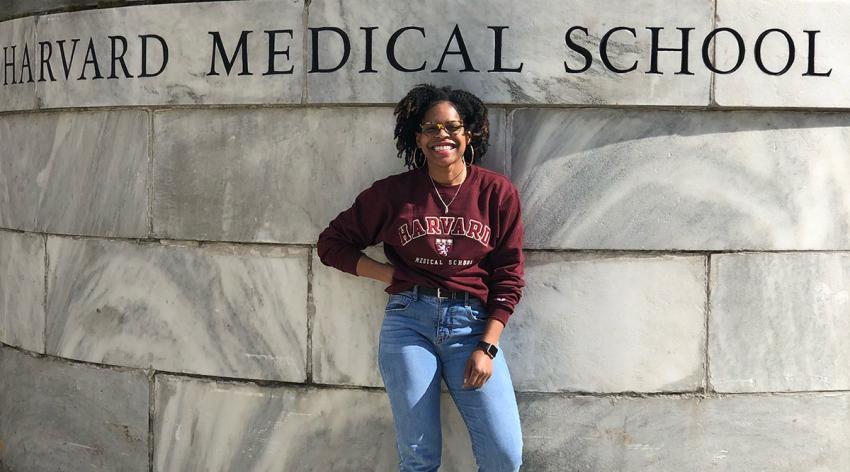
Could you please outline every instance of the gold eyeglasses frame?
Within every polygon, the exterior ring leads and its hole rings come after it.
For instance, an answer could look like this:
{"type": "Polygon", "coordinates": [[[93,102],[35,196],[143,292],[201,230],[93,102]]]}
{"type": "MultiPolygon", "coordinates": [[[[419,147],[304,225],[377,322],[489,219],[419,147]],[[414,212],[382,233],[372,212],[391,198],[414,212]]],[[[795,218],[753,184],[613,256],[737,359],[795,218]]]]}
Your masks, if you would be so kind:
{"type": "Polygon", "coordinates": [[[436,136],[442,128],[449,135],[456,135],[464,129],[464,124],[459,121],[450,121],[445,123],[431,122],[424,122],[420,124],[420,132],[429,136],[436,136]]]}

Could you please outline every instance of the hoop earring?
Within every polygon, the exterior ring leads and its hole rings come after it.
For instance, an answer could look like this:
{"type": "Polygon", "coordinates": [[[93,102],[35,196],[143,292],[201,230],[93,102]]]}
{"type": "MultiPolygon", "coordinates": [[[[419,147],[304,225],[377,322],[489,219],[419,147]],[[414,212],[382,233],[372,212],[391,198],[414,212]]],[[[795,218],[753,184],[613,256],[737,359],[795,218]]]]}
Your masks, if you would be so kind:
{"type": "Polygon", "coordinates": [[[416,148],[416,149],[413,156],[413,169],[417,169],[422,166],[418,163],[418,157],[422,155],[422,160],[424,164],[424,155],[423,151],[419,148],[416,148]]]}
{"type": "Polygon", "coordinates": [[[470,142],[469,146],[471,153],[471,158],[469,163],[467,164],[465,157],[465,152],[462,157],[466,166],[468,167],[472,165],[474,162],[474,157],[475,155],[474,148],[470,142]]]}

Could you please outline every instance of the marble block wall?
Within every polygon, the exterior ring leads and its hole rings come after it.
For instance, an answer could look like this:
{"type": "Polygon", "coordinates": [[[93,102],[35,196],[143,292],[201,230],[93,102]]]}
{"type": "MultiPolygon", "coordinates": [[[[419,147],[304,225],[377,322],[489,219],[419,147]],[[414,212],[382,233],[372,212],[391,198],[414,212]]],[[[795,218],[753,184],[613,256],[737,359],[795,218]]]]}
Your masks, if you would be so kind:
{"type": "MultiPolygon", "coordinates": [[[[483,166],[509,176],[520,191],[525,229],[526,289],[500,340],[517,395],[523,434],[523,471],[850,471],[850,213],[850,102],[846,50],[850,1],[613,0],[602,7],[579,1],[473,2],[428,1],[416,10],[388,0],[363,4],[318,0],[173,1],[169,0],[0,0],[0,385],[0,471],[397,471],[394,425],[376,358],[386,295],[380,283],[325,267],[315,251],[319,231],[374,180],[403,170],[393,144],[393,106],[410,87],[423,81],[468,88],[488,103],[491,135],[483,166]]],[[[443,381],[440,414],[443,430],[442,471],[476,470],[468,431],[443,381]]],[[[380,244],[365,253],[384,261],[380,244]]]]}

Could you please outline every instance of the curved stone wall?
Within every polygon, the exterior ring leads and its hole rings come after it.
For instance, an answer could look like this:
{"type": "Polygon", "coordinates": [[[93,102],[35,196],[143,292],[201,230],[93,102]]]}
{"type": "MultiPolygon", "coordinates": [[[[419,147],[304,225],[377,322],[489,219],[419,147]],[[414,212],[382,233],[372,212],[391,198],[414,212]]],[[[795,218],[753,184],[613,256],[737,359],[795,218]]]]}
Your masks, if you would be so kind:
{"type": "MultiPolygon", "coordinates": [[[[314,244],[321,229],[373,180],[403,170],[394,156],[392,106],[411,85],[425,81],[468,87],[490,103],[492,136],[485,166],[510,176],[521,192],[526,231],[527,289],[500,342],[517,390],[524,441],[523,470],[844,470],[850,467],[850,348],[845,335],[850,324],[850,171],[843,16],[850,2],[747,2],[692,0],[676,3],[616,1],[601,9],[582,2],[432,2],[414,11],[387,0],[361,6],[314,0],[268,0],[108,7],[132,2],[1,2],[0,42],[4,63],[0,107],[0,471],[396,470],[392,418],[375,359],[385,296],[379,283],[349,276],[320,264],[314,244]]],[[[467,430],[443,387],[444,471],[475,470],[467,430]]],[[[380,247],[366,252],[382,259],[380,247]]]]}

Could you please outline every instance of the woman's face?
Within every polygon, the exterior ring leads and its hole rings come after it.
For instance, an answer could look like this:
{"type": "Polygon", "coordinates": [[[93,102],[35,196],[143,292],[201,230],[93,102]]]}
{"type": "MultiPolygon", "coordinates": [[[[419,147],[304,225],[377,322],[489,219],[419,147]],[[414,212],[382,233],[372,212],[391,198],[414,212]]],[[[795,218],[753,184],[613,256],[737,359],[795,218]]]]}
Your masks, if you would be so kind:
{"type": "Polygon", "coordinates": [[[462,119],[453,105],[447,101],[435,103],[425,114],[421,123],[427,128],[433,128],[436,124],[440,124],[435,134],[420,131],[416,135],[417,145],[422,151],[430,168],[448,168],[459,165],[464,165],[463,158],[469,139],[469,134],[465,127],[452,134],[448,132],[452,127],[462,123],[462,119]]]}

